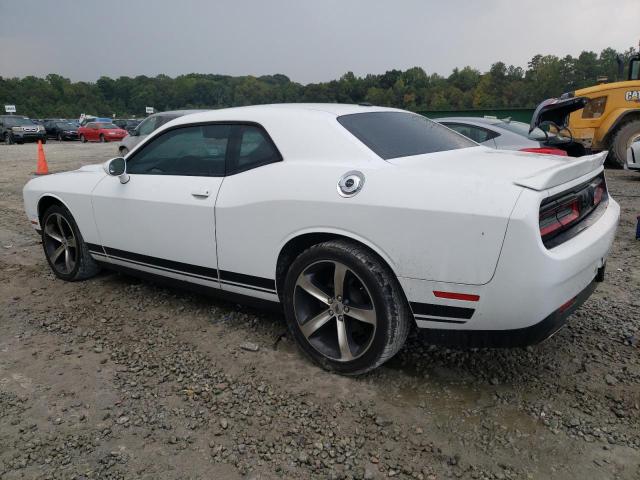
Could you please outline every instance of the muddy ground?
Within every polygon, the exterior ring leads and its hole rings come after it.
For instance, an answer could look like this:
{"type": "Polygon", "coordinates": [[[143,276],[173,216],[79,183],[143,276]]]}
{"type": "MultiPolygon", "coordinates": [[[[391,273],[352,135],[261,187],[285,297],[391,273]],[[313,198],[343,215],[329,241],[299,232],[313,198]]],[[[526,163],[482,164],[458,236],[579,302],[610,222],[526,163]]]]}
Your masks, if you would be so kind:
{"type": "MultiPolygon", "coordinates": [[[[282,316],[151,284],[128,276],[106,272],[86,282],[66,283],[53,277],[45,261],[40,242],[23,213],[21,189],[36,167],[36,146],[0,146],[0,478],[121,479],[345,478],[640,479],[640,242],[634,239],[636,215],[640,214],[640,173],[609,171],[609,189],[622,206],[622,219],[604,282],[562,331],[541,346],[510,350],[458,351],[427,346],[413,337],[391,362],[361,378],[344,378],[322,371],[300,355],[287,334],[282,316]],[[241,344],[248,341],[260,346],[258,351],[243,350],[241,344]]],[[[48,143],[45,147],[51,171],[69,170],[115,156],[115,144],[48,143]]]]}

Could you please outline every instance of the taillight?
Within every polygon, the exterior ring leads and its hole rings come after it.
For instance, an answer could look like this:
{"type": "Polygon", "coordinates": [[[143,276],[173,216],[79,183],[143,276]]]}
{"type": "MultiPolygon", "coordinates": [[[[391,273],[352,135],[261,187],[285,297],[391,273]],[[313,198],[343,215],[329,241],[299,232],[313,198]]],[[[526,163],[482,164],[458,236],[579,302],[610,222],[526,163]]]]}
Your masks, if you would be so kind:
{"type": "Polygon", "coordinates": [[[539,215],[539,224],[540,234],[545,245],[550,248],[564,241],[566,236],[557,236],[564,232],[571,229],[573,235],[586,228],[587,224],[581,221],[590,215],[601,203],[607,200],[607,191],[604,176],[599,176],[566,192],[561,193],[542,202],[539,215]]]}
{"type": "Polygon", "coordinates": [[[520,151],[533,153],[544,154],[556,155],[563,156],[567,156],[567,152],[563,150],[555,148],[541,147],[536,148],[526,148],[520,149],[520,151]]]}
{"type": "Polygon", "coordinates": [[[580,206],[577,199],[570,200],[571,201],[540,213],[540,231],[542,238],[547,237],[562,229],[579,218],[580,216],[580,206]]]}
{"type": "Polygon", "coordinates": [[[605,109],[607,101],[607,96],[602,96],[589,100],[583,109],[582,118],[599,118],[603,113],[605,109]]]}

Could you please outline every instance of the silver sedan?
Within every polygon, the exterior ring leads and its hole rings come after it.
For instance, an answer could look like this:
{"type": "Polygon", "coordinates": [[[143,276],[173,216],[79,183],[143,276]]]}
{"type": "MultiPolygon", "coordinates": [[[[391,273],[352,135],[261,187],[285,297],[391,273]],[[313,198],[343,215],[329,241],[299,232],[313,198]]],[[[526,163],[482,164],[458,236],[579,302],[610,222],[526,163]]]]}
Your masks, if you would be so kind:
{"type": "Polygon", "coordinates": [[[517,150],[560,155],[567,155],[566,151],[559,146],[563,144],[551,134],[547,134],[536,127],[529,135],[529,125],[525,123],[508,119],[500,119],[493,117],[446,117],[433,120],[452,129],[478,143],[492,148],[508,150],[517,150]]]}

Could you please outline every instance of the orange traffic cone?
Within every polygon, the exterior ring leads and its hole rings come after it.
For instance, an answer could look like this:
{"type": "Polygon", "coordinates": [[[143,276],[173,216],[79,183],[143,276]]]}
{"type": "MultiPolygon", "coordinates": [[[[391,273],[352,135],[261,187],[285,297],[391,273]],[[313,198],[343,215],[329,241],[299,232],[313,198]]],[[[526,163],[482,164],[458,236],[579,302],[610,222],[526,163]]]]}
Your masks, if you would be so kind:
{"type": "Polygon", "coordinates": [[[35,174],[38,175],[44,175],[49,173],[45,155],[42,143],[39,139],[38,141],[38,155],[37,168],[35,174]]]}

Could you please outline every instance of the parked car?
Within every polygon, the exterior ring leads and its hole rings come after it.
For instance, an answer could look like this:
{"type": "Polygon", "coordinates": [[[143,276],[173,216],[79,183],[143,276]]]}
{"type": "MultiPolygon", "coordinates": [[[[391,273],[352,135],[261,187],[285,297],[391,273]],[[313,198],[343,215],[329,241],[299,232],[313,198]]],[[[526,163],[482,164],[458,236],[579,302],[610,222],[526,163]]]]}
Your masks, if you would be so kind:
{"type": "Polygon", "coordinates": [[[521,346],[542,341],[557,331],[603,278],[606,259],[616,231],[620,207],[608,194],[602,165],[606,152],[574,159],[488,149],[417,114],[395,109],[338,104],[246,106],[187,115],[161,126],[128,155],[66,173],[32,179],[23,189],[27,218],[41,234],[44,253],[55,275],[63,280],[86,280],[103,266],[233,298],[281,306],[292,335],[303,351],[325,368],[346,374],[364,373],[389,359],[401,348],[413,323],[431,342],[475,346],[521,346]]]}
{"type": "Polygon", "coordinates": [[[640,136],[633,141],[631,143],[628,149],[627,160],[627,168],[633,170],[640,172],[640,136]]]}
{"type": "Polygon", "coordinates": [[[91,122],[78,128],[78,133],[80,140],[84,143],[90,141],[108,142],[115,141],[119,141],[127,135],[126,131],[111,123],[105,123],[91,122]]]}
{"type": "Polygon", "coordinates": [[[207,110],[178,110],[174,111],[169,111],[153,114],[148,117],[132,130],[129,131],[129,136],[125,137],[120,145],[119,144],[118,150],[121,156],[126,156],[130,150],[131,150],[151,133],[163,125],[172,120],[181,116],[193,113],[201,112],[207,110]]]}
{"type": "Polygon", "coordinates": [[[41,140],[43,144],[46,143],[46,132],[44,126],[35,124],[32,120],[27,117],[12,115],[0,115],[0,138],[5,144],[9,144],[29,142],[41,140]]]}
{"type": "Polygon", "coordinates": [[[141,120],[137,119],[116,119],[113,123],[130,133],[141,123],[141,120]]]}
{"type": "Polygon", "coordinates": [[[488,147],[507,150],[516,150],[536,153],[551,154],[566,156],[568,152],[563,148],[570,143],[567,139],[545,132],[538,128],[529,135],[529,124],[513,120],[481,117],[446,117],[433,120],[452,129],[478,143],[488,147]]]}
{"type": "Polygon", "coordinates": [[[78,127],[72,122],[64,120],[45,120],[44,125],[48,137],[57,139],[58,141],[69,140],[78,140],[78,127]]]}
{"type": "Polygon", "coordinates": [[[79,126],[84,126],[91,122],[106,123],[112,123],[112,119],[107,117],[97,117],[89,115],[82,118],[79,122],[79,126]]]}

